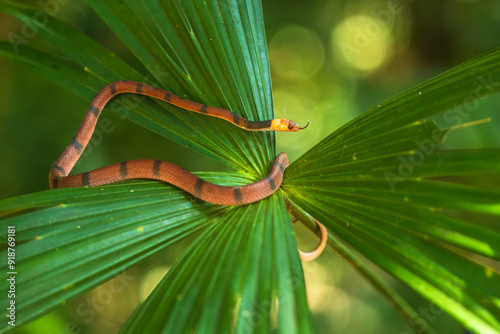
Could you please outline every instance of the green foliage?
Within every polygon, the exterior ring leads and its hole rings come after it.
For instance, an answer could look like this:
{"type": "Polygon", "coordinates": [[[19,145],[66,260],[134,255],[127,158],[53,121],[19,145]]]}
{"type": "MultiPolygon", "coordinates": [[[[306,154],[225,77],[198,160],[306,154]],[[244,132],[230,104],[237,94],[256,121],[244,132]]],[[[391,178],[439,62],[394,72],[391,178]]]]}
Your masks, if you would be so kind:
{"type": "MultiPolygon", "coordinates": [[[[95,188],[50,190],[0,201],[1,225],[16,226],[17,256],[18,285],[24,287],[17,296],[17,325],[25,324],[99,285],[174,242],[191,235],[197,237],[149,297],[130,318],[122,332],[189,332],[196,329],[204,333],[270,333],[276,321],[282,333],[311,333],[312,329],[296,242],[282,196],[292,201],[298,215],[310,214],[326,225],[331,233],[329,243],[357,268],[408,320],[416,332],[434,332],[413,308],[377,276],[372,263],[401,281],[478,333],[500,333],[500,278],[496,271],[472,259],[470,254],[500,260],[500,190],[473,182],[477,175],[486,173],[498,181],[500,174],[500,149],[442,151],[439,146],[449,131],[458,131],[465,118],[453,108],[497,92],[500,87],[500,49],[458,66],[383,103],[340,128],[293,162],[286,172],[282,189],[266,200],[240,207],[221,207],[198,201],[170,185],[138,181],[95,188]]],[[[0,54],[23,63],[88,101],[108,82],[123,79],[149,82],[196,101],[227,108],[253,120],[273,118],[269,72],[261,8],[259,1],[143,1],[143,6],[131,1],[88,1],[93,8],[143,65],[134,68],[91,39],[53,17],[38,32],[73,60],[69,61],[23,45],[16,53],[8,42],[0,42],[0,54]],[[147,11],[149,22],[135,13],[147,11]]],[[[108,108],[153,131],[235,168],[238,172],[202,173],[204,179],[220,184],[238,185],[252,182],[265,175],[275,153],[274,134],[245,132],[217,119],[191,113],[158,101],[144,100],[139,104],[118,98],[118,107],[108,108]]],[[[30,24],[36,9],[0,0],[0,10],[30,24]]],[[[6,228],[0,230],[0,241],[7,241],[6,228]]],[[[1,332],[13,329],[2,322],[1,332]]],[[[9,289],[3,280],[0,291],[9,289]]],[[[4,262],[0,270],[8,272],[4,262]]]]}

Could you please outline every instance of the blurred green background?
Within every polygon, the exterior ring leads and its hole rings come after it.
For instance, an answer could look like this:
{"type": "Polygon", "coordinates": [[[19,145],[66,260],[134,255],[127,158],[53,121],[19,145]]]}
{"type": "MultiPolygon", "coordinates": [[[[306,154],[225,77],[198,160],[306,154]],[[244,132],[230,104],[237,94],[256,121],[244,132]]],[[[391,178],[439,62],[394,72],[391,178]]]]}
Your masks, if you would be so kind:
{"type": "MultiPolygon", "coordinates": [[[[387,99],[473,57],[497,48],[500,19],[500,2],[467,0],[425,1],[343,1],[333,0],[287,1],[267,0],[263,4],[272,77],[275,115],[295,120],[302,124],[309,120],[311,124],[308,130],[294,135],[277,133],[278,152],[286,150],[292,161],[340,126],[387,99]]],[[[51,165],[73,136],[88,106],[86,102],[19,64],[0,57],[0,199],[48,189],[48,172],[51,165]]],[[[314,262],[304,264],[310,307],[318,333],[411,333],[410,329],[382,297],[336,254],[329,251],[314,262]]],[[[20,329],[16,333],[115,333],[133,310],[149,293],[190,241],[186,240],[164,251],[126,273],[41,319],[20,329]]],[[[191,171],[226,170],[223,166],[108,112],[100,117],[110,119],[111,125],[95,138],[84,161],[78,164],[75,172],[88,170],[120,161],[138,158],[151,158],[169,160],[191,171]]],[[[59,6],[56,16],[87,34],[132,63],[137,62],[84,1],[71,0],[59,6]]],[[[499,120],[494,119],[489,123],[452,132],[444,143],[443,148],[500,147],[499,120]]],[[[442,333],[463,333],[461,326],[443,312],[428,312],[434,306],[388,277],[389,281],[410,300],[415,308],[429,314],[425,319],[442,333]]],[[[468,122],[499,114],[500,98],[493,96],[480,101],[462,121],[468,122]]],[[[26,36],[22,23],[8,16],[0,15],[0,36],[4,41],[14,34],[26,36]]],[[[31,32],[27,45],[58,54],[58,50],[31,32]]],[[[298,226],[299,241],[303,248],[311,247],[315,240],[298,226]]],[[[441,125],[448,127],[456,124],[437,119],[441,125]]],[[[37,6],[37,0],[19,2],[37,6]]]]}

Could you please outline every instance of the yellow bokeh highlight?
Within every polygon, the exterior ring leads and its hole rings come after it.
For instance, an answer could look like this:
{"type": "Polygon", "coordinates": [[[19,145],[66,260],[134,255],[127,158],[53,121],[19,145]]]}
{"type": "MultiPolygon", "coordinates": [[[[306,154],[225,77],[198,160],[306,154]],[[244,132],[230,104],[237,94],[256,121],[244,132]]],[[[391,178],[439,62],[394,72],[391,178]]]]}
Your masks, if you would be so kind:
{"type": "Polygon", "coordinates": [[[269,45],[269,54],[271,67],[273,74],[276,74],[284,79],[293,80],[306,80],[317,74],[323,65],[325,57],[325,52],[323,44],[317,34],[310,29],[294,25],[282,29],[271,38],[269,45]]]}
{"type": "Polygon", "coordinates": [[[144,301],[151,293],[161,281],[164,277],[170,268],[166,266],[161,266],[153,269],[148,272],[145,276],[139,288],[139,296],[141,301],[144,301]]]}
{"type": "Polygon", "coordinates": [[[366,15],[357,15],[346,18],[335,27],[332,32],[332,45],[336,55],[336,59],[356,70],[370,72],[377,70],[387,61],[392,52],[393,40],[389,27],[374,17],[366,15]]]}

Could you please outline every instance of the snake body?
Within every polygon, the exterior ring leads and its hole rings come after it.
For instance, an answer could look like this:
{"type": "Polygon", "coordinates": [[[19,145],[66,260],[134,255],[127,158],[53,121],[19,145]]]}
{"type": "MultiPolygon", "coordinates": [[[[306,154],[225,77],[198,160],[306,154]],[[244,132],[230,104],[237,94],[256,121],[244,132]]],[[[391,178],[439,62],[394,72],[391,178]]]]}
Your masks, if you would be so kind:
{"type": "MultiPolygon", "coordinates": [[[[117,81],[109,84],[98,93],[91,103],[75,136],[50,169],[49,180],[51,189],[71,187],[95,186],[133,179],[151,179],[164,181],[182,189],[196,197],[208,202],[220,205],[241,205],[258,201],[271,195],[279,188],[282,182],[284,172],[290,163],[286,153],[280,153],[274,160],[267,177],[254,183],[242,186],[232,187],[217,185],[206,181],[186,170],[172,163],[166,161],[150,159],[142,159],[126,161],[75,175],[69,175],[91,138],[101,112],[107,103],[116,95],[123,93],[132,93],[144,95],[156,98],[187,110],[223,119],[247,131],[281,131],[294,132],[305,128],[292,121],[285,119],[277,119],[262,121],[252,121],[244,118],[226,109],[209,106],[185,99],[165,90],[143,83],[132,81],[117,81]]],[[[310,254],[324,248],[326,244],[326,228],[321,244],[313,252],[305,253],[301,252],[301,259],[303,254],[310,254]]]]}
{"type": "Polygon", "coordinates": [[[51,179],[52,188],[58,188],[92,186],[102,185],[126,180],[139,179],[147,179],[160,180],[171,184],[182,189],[196,197],[208,202],[220,205],[239,205],[255,202],[271,195],[281,185],[284,170],[288,165],[288,157],[284,152],[275,158],[268,177],[254,183],[238,187],[222,186],[205,181],[188,171],[172,163],[160,160],[144,159],[132,160],[114,164],[87,172],[64,177],[55,175],[62,172],[57,166],[52,168],[51,179]]]}

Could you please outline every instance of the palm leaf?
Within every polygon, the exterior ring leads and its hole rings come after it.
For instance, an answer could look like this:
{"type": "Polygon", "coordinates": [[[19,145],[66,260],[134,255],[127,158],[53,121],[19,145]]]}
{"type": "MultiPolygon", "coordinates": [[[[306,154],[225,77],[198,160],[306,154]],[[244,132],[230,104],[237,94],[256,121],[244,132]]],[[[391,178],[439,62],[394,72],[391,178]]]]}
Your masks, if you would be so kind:
{"type": "MultiPolygon", "coordinates": [[[[93,288],[175,241],[212,225],[216,228],[243,225],[256,236],[252,244],[234,242],[235,231],[218,237],[218,242],[205,244],[206,252],[214,255],[221,245],[236,246],[232,251],[240,258],[253,253],[250,269],[261,268],[248,276],[242,274],[249,270],[244,262],[231,272],[246,279],[229,294],[230,303],[214,304],[220,312],[228,315],[224,326],[235,324],[227,310],[237,301],[246,317],[262,311],[262,305],[252,304],[258,296],[271,311],[272,304],[265,300],[282,301],[282,307],[277,312],[281,324],[292,332],[311,332],[309,313],[297,312],[307,308],[302,271],[297,255],[295,239],[288,218],[283,213],[283,204],[278,195],[252,206],[230,208],[201,203],[174,188],[149,182],[144,182],[94,189],[66,189],[29,195],[3,201],[1,207],[3,223],[15,224],[17,241],[28,241],[19,247],[18,270],[24,273],[17,284],[33,286],[18,296],[18,326],[53,309],[80,294],[93,288]],[[256,284],[251,292],[247,287],[258,282],[258,275],[276,278],[263,285],[256,284]],[[262,256],[263,251],[270,251],[277,256],[262,256]],[[216,222],[216,216],[227,216],[223,222],[216,222]],[[258,219],[263,217],[269,222],[264,227],[258,219]],[[269,250],[269,245],[284,247],[269,250]],[[279,262],[279,272],[273,262],[279,262]],[[253,220],[247,220],[251,211],[253,220]],[[290,277],[296,278],[291,286],[290,277]]],[[[9,43],[3,42],[0,49],[3,55],[22,62],[88,101],[107,82],[125,78],[153,82],[182,96],[209,104],[226,107],[250,119],[272,119],[269,77],[260,3],[220,2],[221,7],[203,4],[194,8],[176,8],[173,2],[151,3],[149,8],[167,41],[161,45],[127,4],[110,2],[89,2],[145,66],[146,71],[133,69],[107,50],[57,19],[51,19],[48,24],[40,29],[40,34],[75,60],[77,65],[31,48],[20,46],[20,53],[12,52],[9,43]],[[194,38],[205,33],[205,27],[191,27],[187,19],[193,19],[193,10],[202,22],[210,23],[212,39],[194,38]],[[174,34],[169,27],[183,26],[174,34]]],[[[148,128],[227,164],[251,173],[202,175],[207,179],[223,185],[249,183],[267,172],[270,160],[274,155],[274,133],[247,133],[223,122],[184,111],[163,103],[143,100],[139,107],[125,99],[119,99],[120,107],[109,108],[148,128]]],[[[3,1],[0,10],[13,15],[27,23],[31,20],[37,9],[3,1]]],[[[196,263],[188,261],[182,275],[190,275],[189,270],[197,267],[196,263]]],[[[207,279],[214,276],[211,265],[206,267],[207,279]]],[[[274,319],[270,316],[261,327],[268,328],[274,319]]],[[[244,317],[238,325],[245,329],[244,317]]]]}
{"type": "Polygon", "coordinates": [[[245,212],[232,212],[223,219],[212,225],[195,241],[185,254],[169,272],[142,307],[138,309],[123,329],[124,333],[136,333],[140,331],[152,332],[159,328],[164,328],[164,332],[175,333],[197,330],[202,333],[247,332],[270,333],[272,324],[264,318],[274,318],[279,311],[280,330],[289,333],[304,333],[311,332],[308,315],[300,313],[306,303],[303,287],[302,272],[295,256],[290,257],[290,253],[296,252],[290,225],[284,218],[288,214],[282,202],[272,212],[261,210],[264,205],[245,207],[245,212]],[[258,314],[262,321],[257,321],[251,316],[258,314]],[[176,321],[170,321],[164,314],[168,314],[176,321]],[[236,219],[235,214],[242,215],[243,219],[236,219]],[[246,250],[238,253],[235,249],[246,250]],[[284,224],[275,224],[281,220],[284,224]],[[195,306],[201,304],[202,308],[195,306]],[[236,220],[238,225],[233,225],[236,220]]]}
{"type": "Polygon", "coordinates": [[[469,61],[446,72],[389,100],[334,132],[292,164],[287,171],[283,189],[291,200],[322,221],[344,242],[358,251],[367,259],[390,273],[457,318],[469,328],[481,333],[496,333],[500,331],[500,276],[490,268],[472,261],[459,250],[463,249],[496,260],[500,259],[500,231],[497,224],[477,223],[480,216],[498,223],[500,215],[500,190],[462,184],[450,177],[467,177],[486,172],[498,177],[500,170],[500,149],[443,151],[438,149],[448,131],[459,128],[454,124],[443,130],[430,117],[441,114],[450,118],[450,108],[494,93],[500,78],[500,49],[469,61]]]}
{"type": "MultiPolygon", "coordinates": [[[[65,189],[32,194],[2,201],[2,217],[5,223],[16,227],[16,240],[28,242],[17,247],[17,271],[22,272],[17,281],[18,286],[32,286],[16,297],[19,324],[32,320],[72,298],[99,285],[167,246],[206,227],[210,226],[191,247],[197,250],[192,257],[180,259],[181,273],[171,270],[166,278],[176,280],[180,292],[171,286],[168,294],[161,292],[161,300],[176,300],[192,276],[199,277],[199,282],[205,280],[198,288],[212,281],[223,282],[222,289],[228,286],[225,278],[234,278],[233,290],[226,292],[228,301],[221,305],[217,300],[217,293],[213,292],[213,304],[207,300],[203,305],[226,315],[221,321],[221,327],[238,322],[228,310],[233,308],[236,302],[241,303],[241,312],[247,314],[259,314],[267,307],[267,313],[272,314],[269,299],[290,303],[288,308],[282,307],[278,313],[291,332],[310,329],[308,314],[296,314],[299,310],[307,307],[300,263],[296,255],[296,243],[282,203],[277,195],[259,204],[242,207],[222,207],[195,200],[179,189],[154,182],[134,182],[136,183],[85,189],[65,189]],[[220,264],[216,264],[221,252],[227,254],[231,266],[223,266],[226,272],[220,273],[220,264]],[[199,274],[200,254],[209,254],[212,262],[203,266],[204,275],[199,274]],[[261,276],[276,278],[265,284],[259,284],[261,276]],[[226,229],[227,233],[210,234],[215,230],[226,229]],[[21,214],[26,208],[35,211],[21,214]],[[282,221],[282,225],[275,225],[275,221],[282,221]],[[295,319],[294,324],[285,319],[295,319]],[[249,290],[252,283],[257,285],[249,290]],[[228,270],[232,276],[226,276],[228,270]]],[[[155,329],[178,325],[171,303],[167,303],[157,310],[159,319],[147,325],[155,329]],[[164,322],[164,314],[171,314],[171,322],[164,322]]],[[[249,180],[241,174],[219,174],[202,173],[201,177],[222,184],[246,184],[249,180]]],[[[189,302],[176,305],[185,313],[190,305],[190,313],[202,312],[204,307],[194,307],[189,302]]],[[[141,316],[133,326],[143,326],[145,318],[141,316]]],[[[195,318],[184,324],[188,328],[197,322],[195,318]]],[[[271,321],[263,321],[262,327],[267,329],[271,321]]],[[[247,326],[243,316],[240,326],[247,326]]],[[[6,242],[6,234],[1,234],[2,241],[6,242]]],[[[5,265],[1,269],[8,271],[5,265]]]]}
{"type": "MultiPolygon", "coordinates": [[[[230,4],[221,7],[219,15],[227,15],[216,23],[224,28],[214,32],[212,39],[221,42],[217,45],[209,40],[200,42],[192,36],[196,32],[181,17],[187,13],[185,8],[175,8],[174,2],[166,2],[154,11],[158,20],[164,24],[165,33],[169,33],[168,40],[174,49],[161,45],[127,5],[114,2],[90,1],[95,9],[123,40],[138,59],[144,63],[146,70],[136,70],[97,43],[66,24],[53,18],[45,25],[40,27],[40,34],[82,66],[68,71],[71,64],[58,59],[53,62],[63,62],[64,71],[57,66],[39,68],[31,49],[19,53],[13,52],[10,43],[5,42],[1,49],[3,54],[14,59],[30,63],[31,67],[59,83],[90,102],[97,92],[109,82],[126,79],[152,83],[179,95],[198,102],[227,108],[249,119],[272,119],[272,111],[269,73],[256,75],[256,69],[268,71],[267,59],[261,57],[266,51],[265,38],[245,29],[262,25],[260,4],[245,4],[249,8],[241,12],[249,14],[236,20],[237,7],[230,4]],[[220,58],[204,60],[205,54],[222,48],[227,50],[220,58]],[[174,35],[171,26],[184,26],[191,39],[187,39],[186,35],[174,35]],[[182,67],[179,59],[188,64],[191,75],[186,67],[182,67]],[[69,78],[76,80],[67,87],[69,78]],[[166,18],[170,19],[170,26],[166,26],[166,18]],[[176,57],[177,61],[170,58],[170,54],[176,57]],[[188,45],[189,51],[182,50],[188,45]],[[237,86],[238,90],[228,89],[237,86]],[[75,72],[82,72],[75,77],[75,72]],[[233,23],[228,25],[224,20],[233,23]]],[[[220,120],[189,112],[165,103],[159,109],[157,101],[144,100],[139,103],[125,99],[117,99],[125,106],[111,107],[109,109],[147,128],[215,159],[231,167],[247,170],[262,177],[274,155],[274,133],[255,132],[249,133],[220,120]]],[[[0,4],[0,11],[14,15],[25,22],[31,22],[37,9],[2,0],[0,4]]],[[[204,21],[210,19],[214,9],[204,5],[196,14],[205,13],[204,21]]],[[[50,56],[37,55],[44,59],[50,56]]]]}
{"type": "MultiPolygon", "coordinates": [[[[495,51],[459,66],[372,109],[331,134],[290,166],[282,188],[295,213],[314,226],[307,213],[321,220],[333,233],[328,243],[357,268],[414,326],[417,332],[433,333],[431,326],[417,327],[425,320],[378,277],[369,264],[375,264],[423,295],[477,333],[500,333],[498,272],[467,257],[469,253],[498,260],[499,234],[498,224],[500,194],[497,189],[475,185],[474,176],[485,172],[497,178],[500,170],[499,149],[442,151],[439,146],[449,132],[468,119],[451,108],[497,92],[499,72],[499,51],[495,51]],[[448,125],[443,130],[434,120],[448,125]]],[[[32,287],[19,293],[18,325],[30,321],[103,282],[172,243],[194,233],[201,233],[147,300],[128,321],[123,332],[142,330],[180,332],[194,330],[217,333],[225,331],[269,333],[276,318],[283,333],[307,333],[312,331],[305,297],[303,275],[297,255],[295,241],[282,201],[278,194],[253,205],[238,208],[218,207],[195,200],[175,188],[152,182],[135,182],[92,189],[66,189],[32,194],[0,201],[0,216],[4,225],[16,225],[18,245],[19,285],[32,287]],[[262,319],[256,326],[249,320],[256,316],[262,319]]],[[[0,42],[0,54],[20,61],[88,101],[108,82],[120,79],[147,81],[193,100],[230,109],[250,119],[272,119],[270,85],[261,8],[257,1],[180,2],[168,1],[119,2],[90,0],[90,4],[144,66],[134,68],[83,34],[53,18],[38,32],[75,61],[67,61],[28,47],[19,47],[20,52],[13,52],[9,43],[0,42]],[[140,12],[148,12],[152,22],[141,20],[140,12]]],[[[264,175],[275,152],[273,133],[247,133],[218,120],[182,111],[167,104],[144,100],[139,105],[123,98],[108,108],[147,128],[241,171],[232,173],[204,173],[203,177],[216,183],[237,185],[251,182],[264,175]]],[[[0,0],[0,10],[29,23],[36,9],[0,0]]],[[[0,238],[6,240],[5,228],[0,238]]]]}

